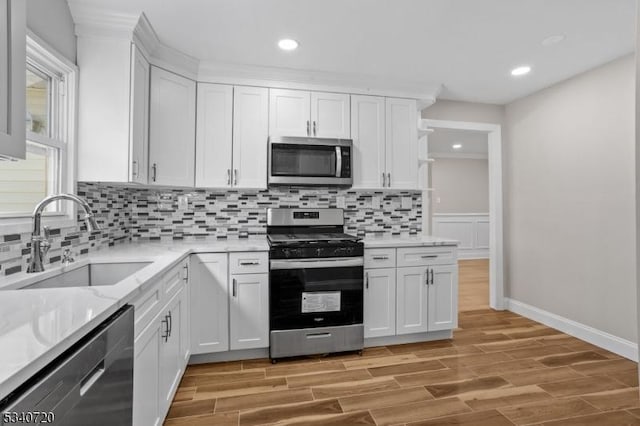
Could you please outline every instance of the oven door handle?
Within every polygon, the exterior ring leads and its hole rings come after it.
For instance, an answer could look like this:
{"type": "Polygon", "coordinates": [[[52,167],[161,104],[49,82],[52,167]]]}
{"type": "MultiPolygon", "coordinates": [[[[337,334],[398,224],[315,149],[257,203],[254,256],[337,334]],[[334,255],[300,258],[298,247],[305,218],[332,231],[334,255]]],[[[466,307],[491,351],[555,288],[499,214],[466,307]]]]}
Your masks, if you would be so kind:
{"type": "Polygon", "coordinates": [[[362,257],[354,257],[352,258],[332,258],[310,259],[275,260],[270,260],[270,269],[275,270],[300,269],[319,268],[351,267],[363,266],[364,262],[362,257]]]}
{"type": "Polygon", "coordinates": [[[339,178],[342,176],[342,151],[341,147],[337,146],[335,147],[336,155],[336,177],[339,178]]]}

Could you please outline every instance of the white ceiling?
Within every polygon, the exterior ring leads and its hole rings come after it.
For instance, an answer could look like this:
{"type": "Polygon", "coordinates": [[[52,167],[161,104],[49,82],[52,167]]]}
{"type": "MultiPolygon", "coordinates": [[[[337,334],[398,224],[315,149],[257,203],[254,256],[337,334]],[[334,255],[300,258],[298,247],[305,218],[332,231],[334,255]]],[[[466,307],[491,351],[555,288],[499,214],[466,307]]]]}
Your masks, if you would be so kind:
{"type": "Polygon", "coordinates": [[[440,98],[503,104],[633,51],[635,34],[635,0],[74,0],[117,12],[146,14],[163,43],[204,61],[354,74],[428,85],[444,84],[440,98]],[[288,37],[299,40],[300,46],[296,52],[281,52],[276,45],[277,39],[288,37]],[[510,76],[510,69],[522,63],[534,67],[530,75],[516,79],[510,76]],[[566,35],[565,41],[547,48],[541,45],[542,39],[557,34],[566,35]]]}
{"type": "Polygon", "coordinates": [[[469,155],[481,157],[487,156],[488,152],[488,134],[485,132],[465,130],[449,129],[440,129],[436,128],[433,133],[428,135],[428,147],[429,153],[436,157],[439,154],[468,156],[469,155]],[[460,144],[463,146],[459,149],[453,149],[452,144],[460,144]]]}

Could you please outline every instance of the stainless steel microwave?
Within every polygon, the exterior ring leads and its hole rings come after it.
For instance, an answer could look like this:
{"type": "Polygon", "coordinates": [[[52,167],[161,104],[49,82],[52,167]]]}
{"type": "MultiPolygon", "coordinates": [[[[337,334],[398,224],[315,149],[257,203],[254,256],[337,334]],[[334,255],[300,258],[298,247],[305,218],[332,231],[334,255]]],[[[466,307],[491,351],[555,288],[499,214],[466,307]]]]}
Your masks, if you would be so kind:
{"type": "Polygon", "coordinates": [[[321,186],[351,186],[353,182],[352,168],[353,152],[353,144],[351,139],[312,138],[306,137],[271,137],[269,141],[268,154],[268,185],[321,186]]]}

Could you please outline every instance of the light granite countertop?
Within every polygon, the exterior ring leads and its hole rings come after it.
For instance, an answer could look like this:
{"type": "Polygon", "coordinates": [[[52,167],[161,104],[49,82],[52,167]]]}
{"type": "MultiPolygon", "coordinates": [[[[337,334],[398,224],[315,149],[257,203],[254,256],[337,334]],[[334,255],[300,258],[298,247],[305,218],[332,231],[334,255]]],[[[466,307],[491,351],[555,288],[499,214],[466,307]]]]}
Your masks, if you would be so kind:
{"type": "Polygon", "coordinates": [[[41,273],[33,274],[20,273],[0,278],[0,347],[4,348],[0,353],[0,399],[4,398],[107,318],[151,286],[156,278],[176,265],[187,256],[193,253],[215,252],[268,251],[266,238],[246,240],[229,240],[175,243],[129,243],[99,250],[68,266],[53,267],[41,273]],[[113,262],[152,262],[148,265],[114,285],[106,286],[41,289],[19,289],[35,282],[90,263],[109,263],[113,262]]]}
{"type": "Polygon", "coordinates": [[[425,246],[456,246],[460,243],[455,240],[429,236],[410,236],[402,237],[387,236],[383,237],[367,237],[363,239],[366,248],[416,247],[425,246]]]}
{"type": "MultiPolygon", "coordinates": [[[[268,251],[269,247],[265,237],[245,240],[222,240],[164,243],[160,242],[128,243],[95,251],[69,266],[52,267],[42,273],[32,274],[20,273],[0,278],[0,347],[6,348],[0,352],[0,399],[4,398],[107,318],[153,285],[155,279],[176,265],[187,256],[194,253],[223,252],[268,251]],[[114,285],[105,286],[40,289],[19,289],[41,280],[90,263],[112,263],[116,262],[149,262],[151,263],[114,285]]],[[[390,238],[364,238],[365,248],[457,245],[457,241],[430,237],[416,237],[390,238]]]]}

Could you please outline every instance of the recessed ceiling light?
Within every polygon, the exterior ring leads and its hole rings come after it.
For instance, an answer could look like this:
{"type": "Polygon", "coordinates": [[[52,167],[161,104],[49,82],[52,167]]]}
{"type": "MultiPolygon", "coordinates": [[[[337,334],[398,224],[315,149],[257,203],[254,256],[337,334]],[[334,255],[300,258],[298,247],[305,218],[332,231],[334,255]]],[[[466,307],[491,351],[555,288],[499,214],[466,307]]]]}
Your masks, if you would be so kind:
{"type": "Polygon", "coordinates": [[[527,74],[531,71],[531,67],[529,66],[524,65],[515,68],[511,71],[511,75],[514,76],[522,76],[527,74]]]}
{"type": "Polygon", "coordinates": [[[280,39],[278,43],[279,48],[286,51],[290,51],[294,50],[298,47],[298,43],[296,40],[290,39],[280,39]]]}
{"type": "Polygon", "coordinates": [[[562,34],[557,34],[559,35],[553,35],[548,37],[543,40],[542,40],[541,44],[544,46],[550,46],[561,42],[565,40],[566,36],[562,34]]]}
{"type": "Polygon", "coordinates": [[[456,149],[460,149],[462,148],[462,144],[461,144],[457,143],[459,144],[454,144],[453,143],[452,148],[458,150],[456,149]]]}

